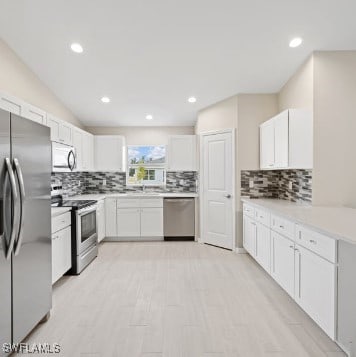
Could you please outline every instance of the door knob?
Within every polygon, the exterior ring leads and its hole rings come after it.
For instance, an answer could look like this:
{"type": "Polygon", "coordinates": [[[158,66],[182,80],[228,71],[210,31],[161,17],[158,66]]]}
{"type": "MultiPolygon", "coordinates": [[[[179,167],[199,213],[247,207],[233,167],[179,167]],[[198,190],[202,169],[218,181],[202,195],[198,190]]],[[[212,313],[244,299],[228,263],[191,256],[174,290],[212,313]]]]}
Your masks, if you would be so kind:
{"type": "Polygon", "coordinates": [[[225,195],[225,197],[229,199],[230,197],[231,199],[231,195],[229,194],[225,195]]]}

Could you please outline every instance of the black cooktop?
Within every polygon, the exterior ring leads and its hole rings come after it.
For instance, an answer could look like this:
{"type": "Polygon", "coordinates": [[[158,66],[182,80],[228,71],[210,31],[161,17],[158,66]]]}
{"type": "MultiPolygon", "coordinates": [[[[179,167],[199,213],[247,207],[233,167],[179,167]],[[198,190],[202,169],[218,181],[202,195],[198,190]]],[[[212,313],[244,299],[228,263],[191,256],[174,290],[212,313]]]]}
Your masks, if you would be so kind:
{"type": "Polygon", "coordinates": [[[92,205],[97,203],[97,201],[95,200],[64,200],[59,196],[60,197],[56,196],[57,197],[52,197],[52,201],[51,203],[52,207],[70,207],[74,210],[78,210],[92,205]]]}

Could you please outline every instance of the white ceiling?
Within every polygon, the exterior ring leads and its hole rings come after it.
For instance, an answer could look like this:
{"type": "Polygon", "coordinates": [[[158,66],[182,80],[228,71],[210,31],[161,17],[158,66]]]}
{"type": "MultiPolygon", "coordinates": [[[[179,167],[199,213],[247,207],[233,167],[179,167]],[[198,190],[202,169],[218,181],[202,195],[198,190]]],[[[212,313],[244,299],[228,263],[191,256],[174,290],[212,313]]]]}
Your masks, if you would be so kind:
{"type": "Polygon", "coordinates": [[[313,50],[356,49],[356,2],[352,0],[213,0],[45,0],[0,0],[0,35],[26,63],[85,125],[115,126],[120,125],[194,125],[198,110],[236,93],[247,93],[276,92],[313,50]],[[304,38],[304,44],[296,49],[290,49],[287,42],[296,35],[304,38]],[[81,56],[70,51],[71,42],[80,42],[85,50],[81,56]],[[102,104],[99,99],[105,95],[112,99],[111,104],[102,104]],[[187,103],[187,98],[193,95],[199,100],[194,104],[187,103]],[[153,114],[154,120],[148,122],[145,118],[146,114],[153,114]]]}

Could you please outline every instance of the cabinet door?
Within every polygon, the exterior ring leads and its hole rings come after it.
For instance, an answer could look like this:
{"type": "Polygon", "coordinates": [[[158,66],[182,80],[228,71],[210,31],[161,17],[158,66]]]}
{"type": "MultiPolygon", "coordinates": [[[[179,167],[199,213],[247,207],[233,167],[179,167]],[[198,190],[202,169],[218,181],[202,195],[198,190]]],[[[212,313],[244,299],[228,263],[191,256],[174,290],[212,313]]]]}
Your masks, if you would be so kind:
{"type": "Polygon", "coordinates": [[[98,242],[102,241],[105,237],[105,208],[104,201],[102,201],[98,203],[97,214],[97,222],[98,238],[98,242]]]}
{"type": "Polygon", "coordinates": [[[271,230],[271,235],[272,245],[271,243],[272,258],[271,275],[281,286],[288,294],[294,297],[294,242],[275,232],[271,230]]]}
{"type": "Polygon", "coordinates": [[[61,122],[59,126],[59,141],[63,143],[68,145],[72,145],[72,128],[70,125],[63,122],[61,122]]]}
{"type": "Polygon", "coordinates": [[[18,115],[22,115],[23,104],[24,104],[21,100],[13,96],[2,93],[0,93],[0,109],[2,109],[18,115]]]}
{"type": "Polygon", "coordinates": [[[94,169],[94,136],[88,133],[83,133],[82,138],[82,169],[86,171],[93,171],[94,169]]]}
{"type": "Polygon", "coordinates": [[[271,248],[270,229],[262,224],[256,222],[256,260],[266,271],[270,273],[271,269],[271,248]]]}
{"type": "Polygon", "coordinates": [[[72,266],[71,255],[72,251],[71,246],[71,226],[63,230],[62,243],[62,249],[63,254],[62,259],[63,264],[62,269],[63,269],[61,273],[62,275],[66,273],[71,267],[72,266]]]}
{"type": "Polygon", "coordinates": [[[40,124],[46,125],[46,116],[47,116],[46,112],[36,107],[29,104],[24,104],[22,114],[22,116],[26,118],[36,122],[40,124]]]}
{"type": "Polygon", "coordinates": [[[52,284],[53,284],[59,279],[60,275],[60,270],[61,250],[61,243],[59,237],[59,236],[56,232],[52,237],[52,284]]]}
{"type": "Polygon", "coordinates": [[[163,208],[141,208],[141,237],[163,237],[163,208]]]}
{"type": "Polygon", "coordinates": [[[335,337],[335,319],[336,269],[335,265],[322,258],[297,244],[295,264],[295,300],[333,340],[335,337]]]}
{"type": "Polygon", "coordinates": [[[97,171],[124,171],[123,151],[124,143],[124,138],[121,136],[94,136],[95,169],[97,171]]]}
{"type": "Polygon", "coordinates": [[[82,169],[82,132],[78,130],[74,129],[73,128],[72,135],[72,144],[76,151],[76,161],[77,159],[76,167],[76,171],[81,171],[82,169]]]}
{"type": "Polygon", "coordinates": [[[54,283],[70,269],[71,265],[71,226],[69,226],[53,234],[52,239],[52,284],[54,283]]]}
{"type": "Polygon", "coordinates": [[[274,120],[270,120],[260,125],[260,165],[261,169],[273,169],[275,162],[275,154],[274,149],[275,151],[274,138],[274,120]]]}
{"type": "Polygon", "coordinates": [[[288,160],[289,142],[288,138],[289,134],[288,117],[288,109],[274,118],[274,135],[275,157],[274,168],[288,168],[288,160]]]}
{"type": "Polygon", "coordinates": [[[118,208],[117,211],[117,237],[139,237],[141,233],[140,228],[140,214],[141,208],[118,208]]]}
{"type": "Polygon", "coordinates": [[[313,168],[313,116],[311,111],[307,109],[290,109],[289,112],[289,167],[299,169],[309,169],[313,168]]]}
{"type": "Polygon", "coordinates": [[[247,252],[254,257],[256,256],[256,224],[254,220],[253,220],[249,217],[245,215],[243,217],[243,245],[247,252]]]}
{"type": "Polygon", "coordinates": [[[50,129],[51,141],[60,142],[59,138],[60,124],[60,120],[50,114],[47,114],[47,126],[51,128],[50,129]]]}
{"type": "Polygon", "coordinates": [[[167,154],[168,162],[168,170],[177,171],[196,171],[196,135],[174,135],[169,137],[168,144],[168,150],[167,154]]]}
{"type": "Polygon", "coordinates": [[[105,201],[105,236],[108,237],[113,237],[117,236],[117,212],[116,199],[112,198],[106,198],[105,201]]]}

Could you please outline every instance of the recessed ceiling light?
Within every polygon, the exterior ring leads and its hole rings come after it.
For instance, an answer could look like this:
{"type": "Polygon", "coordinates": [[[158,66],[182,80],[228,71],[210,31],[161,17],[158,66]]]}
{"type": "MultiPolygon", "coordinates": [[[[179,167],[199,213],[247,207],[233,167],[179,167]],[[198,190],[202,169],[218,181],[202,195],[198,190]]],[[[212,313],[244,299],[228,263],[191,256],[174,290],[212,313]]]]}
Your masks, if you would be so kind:
{"type": "Polygon", "coordinates": [[[78,43],[73,43],[72,45],[71,43],[71,48],[73,52],[78,53],[82,53],[83,51],[83,47],[78,43]]]}
{"type": "Polygon", "coordinates": [[[297,38],[292,39],[289,44],[289,47],[294,48],[295,48],[301,45],[303,41],[302,38],[297,37],[297,38]]]}
{"type": "Polygon", "coordinates": [[[194,103],[198,100],[194,97],[189,97],[188,100],[189,103],[194,103]]]}
{"type": "Polygon", "coordinates": [[[153,118],[153,116],[151,115],[146,115],[146,119],[148,120],[152,120],[153,118]]]}
{"type": "Polygon", "coordinates": [[[105,96],[101,98],[101,101],[104,103],[109,103],[110,102],[110,98],[109,98],[105,96]]]}

